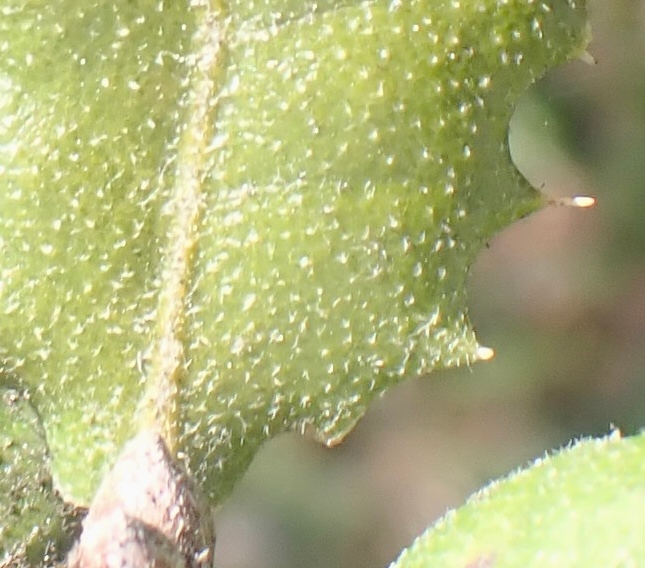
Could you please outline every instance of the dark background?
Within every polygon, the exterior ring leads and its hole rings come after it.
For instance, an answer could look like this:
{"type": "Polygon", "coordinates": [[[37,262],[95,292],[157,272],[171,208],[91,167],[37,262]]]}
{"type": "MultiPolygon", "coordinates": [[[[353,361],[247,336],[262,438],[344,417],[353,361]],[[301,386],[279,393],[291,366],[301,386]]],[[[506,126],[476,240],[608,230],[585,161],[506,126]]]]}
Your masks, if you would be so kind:
{"type": "Polygon", "coordinates": [[[483,484],[579,437],[606,434],[613,425],[629,435],[645,426],[645,54],[645,0],[596,0],[592,5],[594,40],[589,49],[599,62],[593,67],[578,61],[552,72],[523,99],[511,125],[511,143],[517,165],[532,183],[554,197],[587,193],[596,196],[599,204],[589,211],[552,206],[508,229],[493,240],[472,269],[469,288],[472,319],[482,343],[496,349],[495,360],[406,382],[375,404],[344,444],[330,451],[294,435],[281,437],[265,446],[240,486],[218,514],[217,568],[384,568],[419,534],[450,507],[457,507],[483,484]]]}

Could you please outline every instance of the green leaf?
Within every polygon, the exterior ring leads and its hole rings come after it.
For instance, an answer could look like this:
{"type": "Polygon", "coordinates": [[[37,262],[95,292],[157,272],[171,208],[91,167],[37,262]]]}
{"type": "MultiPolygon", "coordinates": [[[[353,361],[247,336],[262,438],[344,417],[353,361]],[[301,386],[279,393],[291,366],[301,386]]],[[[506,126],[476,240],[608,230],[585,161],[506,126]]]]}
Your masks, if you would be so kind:
{"type": "Polygon", "coordinates": [[[71,501],[86,503],[124,442],[143,426],[157,426],[217,502],[228,493],[265,439],[287,430],[312,428],[328,445],[341,440],[374,398],[406,377],[475,361],[483,356],[468,320],[463,282],[481,244],[513,220],[538,208],[542,199],[510,164],[506,127],[515,102],[526,87],[549,68],[582,52],[588,40],[585,2],[577,0],[519,1],[302,2],[278,0],[261,3],[231,2],[227,12],[216,2],[5,0],[0,21],[0,249],[2,253],[0,296],[2,366],[30,396],[44,424],[56,485],[71,501]]]}
{"type": "Polygon", "coordinates": [[[464,507],[447,515],[424,534],[392,564],[392,568],[416,568],[433,566],[458,567],[470,566],[504,568],[549,566],[603,568],[609,566],[639,566],[645,558],[645,542],[642,537],[645,526],[645,513],[642,506],[645,495],[645,439],[643,435],[621,439],[617,431],[605,438],[585,440],[558,454],[539,460],[529,468],[491,485],[475,496],[464,507]]]}
{"type": "Polygon", "coordinates": [[[51,476],[47,467],[47,449],[42,428],[37,414],[26,398],[13,388],[0,389],[0,494],[3,500],[0,509],[0,563],[8,556],[19,556],[28,562],[42,560],[46,554],[55,559],[57,551],[66,550],[71,543],[68,534],[71,527],[64,527],[65,515],[71,513],[53,492],[51,476]]]}

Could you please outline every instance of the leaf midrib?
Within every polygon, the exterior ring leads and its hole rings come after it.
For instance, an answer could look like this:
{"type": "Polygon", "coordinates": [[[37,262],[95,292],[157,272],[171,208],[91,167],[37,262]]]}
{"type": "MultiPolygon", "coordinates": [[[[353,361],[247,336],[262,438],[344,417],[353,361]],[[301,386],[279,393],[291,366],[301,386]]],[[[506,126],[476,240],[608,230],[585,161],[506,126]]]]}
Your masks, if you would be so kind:
{"type": "Polygon", "coordinates": [[[191,43],[191,61],[187,62],[188,84],[184,101],[185,113],[179,127],[175,168],[166,204],[161,213],[169,219],[163,246],[163,257],[160,271],[156,326],[152,343],[145,390],[138,408],[138,423],[141,428],[158,428],[170,448],[174,448],[178,437],[178,403],[179,387],[184,371],[185,304],[188,292],[194,252],[198,238],[198,228],[203,206],[203,182],[206,172],[206,159],[209,152],[208,142],[212,137],[209,116],[212,111],[218,87],[218,70],[222,68],[223,9],[220,2],[204,2],[192,8],[196,13],[196,26],[191,43]]]}

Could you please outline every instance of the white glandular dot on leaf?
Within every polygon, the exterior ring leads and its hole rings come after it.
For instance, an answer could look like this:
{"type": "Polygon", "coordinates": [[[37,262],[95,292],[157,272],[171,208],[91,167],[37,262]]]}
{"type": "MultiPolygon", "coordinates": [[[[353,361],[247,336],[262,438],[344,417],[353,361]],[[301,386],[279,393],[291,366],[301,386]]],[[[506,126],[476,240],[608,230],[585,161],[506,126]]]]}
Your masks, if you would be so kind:
{"type": "Polygon", "coordinates": [[[192,479],[173,457],[159,434],[149,429],[140,433],[126,445],[116,464],[104,479],[89,509],[80,539],[71,552],[69,558],[69,568],[204,568],[212,565],[215,540],[215,535],[210,508],[192,479]]]}

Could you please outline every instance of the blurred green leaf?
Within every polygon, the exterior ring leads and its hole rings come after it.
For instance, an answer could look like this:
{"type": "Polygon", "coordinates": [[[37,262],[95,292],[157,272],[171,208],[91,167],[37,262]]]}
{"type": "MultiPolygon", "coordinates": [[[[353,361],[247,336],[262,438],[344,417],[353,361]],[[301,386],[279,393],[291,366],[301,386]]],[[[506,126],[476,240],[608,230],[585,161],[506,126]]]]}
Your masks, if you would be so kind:
{"type": "Polygon", "coordinates": [[[38,562],[47,557],[53,560],[71,544],[70,535],[73,527],[63,525],[70,512],[52,490],[52,481],[48,468],[46,443],[38,415],[25,397],[13,388],[0,389],[0,494],[2,498],[0,509],[0,563],[8,556],[21,557],[24,562],[38,562]]]}
{"type": "Polygon", "coordinates": [[[391,568],[416,568],[433,566],[458,567],[487,567],[504,568],[549,566],[603,568],[609,566],[640,566],[645,558],[645,542],[642,537],[645,525],[642,503],[645,498],[645,437],[641,435],[622,439],[617,432],[605,438],[582,441],[556,455],[539,460],[529,468],[491,485],[475,496],[461,509],[450,513],[425,533],[393,564],[391,568]]]}
{"type": "Polygon", "coordinates": [[[278,0],[261,3],[231,2],[227,12],[216,2],[167,3],[149,0],[109,2],[6,0],[0,21],[0,249],[2,253],[0,293],[2,367],[32,399],[46,432],[56,486],[73,502],[87,502],[124,441],[145,425],[156,424],[216,501],[229,492],[263,440],[285,430],[312,428],[329,445],[341,440],[375,396],[408,376],[475,361],[482,354],[468,320],[464,284],[467,270],[482,244],[511,221],[539,207],[541,199],[511,165],[506,138],[509,115],[522,91],[548,68],[578,54],[588,42],[585,3],[576,0],[522,1],[301,2],[278,0]]]}

